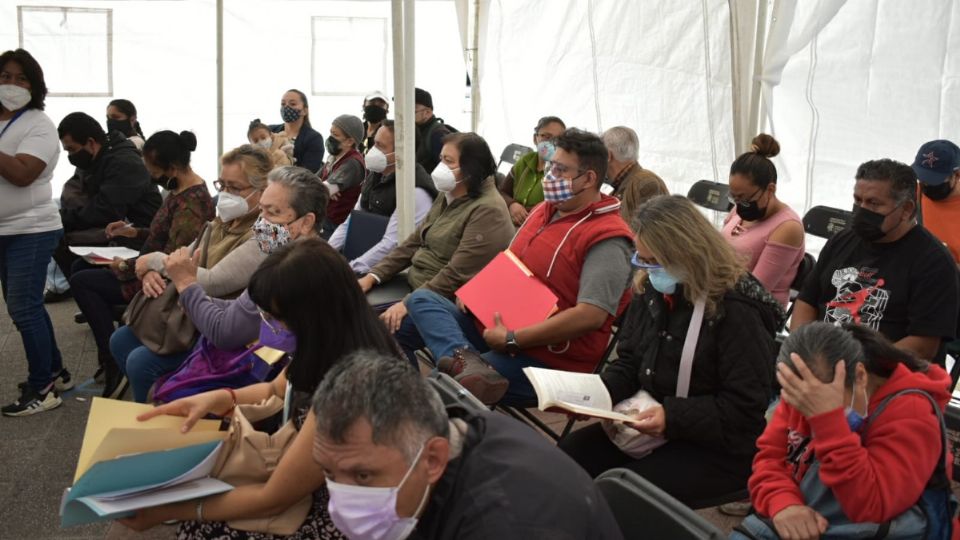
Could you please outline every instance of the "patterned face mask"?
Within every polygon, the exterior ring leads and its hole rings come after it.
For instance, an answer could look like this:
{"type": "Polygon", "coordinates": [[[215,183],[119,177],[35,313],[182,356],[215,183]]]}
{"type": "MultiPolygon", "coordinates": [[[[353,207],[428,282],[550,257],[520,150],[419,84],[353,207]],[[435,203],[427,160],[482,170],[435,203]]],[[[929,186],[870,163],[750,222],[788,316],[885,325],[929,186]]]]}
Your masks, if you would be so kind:
{"type": "Polygon", "coordinates": [[[260,216],[252,227],[254,236],[261,251],[268,255],[290,242],[292,238],[288,228],[290,224],[285,225],[272,223],[260,216]]]}
{"type": "Polygon", "coordinates": [[[562,176],[567,173],[568,169],[561,165],[551,162],[547,162],[547,166],[544,178],[542,183],[545,200],[549,203],[556,204],[560,204],[569,200],[581,193],[583,189],[575,192],[573,184],[574,180],[584,175],[587,171],[577,171],[580,173],[569,179],[562,176]]]}

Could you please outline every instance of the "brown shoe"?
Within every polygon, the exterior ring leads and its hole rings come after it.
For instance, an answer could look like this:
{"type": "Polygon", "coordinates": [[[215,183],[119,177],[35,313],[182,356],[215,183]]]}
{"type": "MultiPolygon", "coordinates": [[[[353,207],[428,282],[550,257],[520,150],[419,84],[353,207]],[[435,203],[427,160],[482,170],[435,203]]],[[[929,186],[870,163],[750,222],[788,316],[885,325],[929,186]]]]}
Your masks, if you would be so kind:
{"type": "Polygon", "coordinates": [[[508,389],[509,381],[498,372],[477,353],[466,349],[457,349],[452,357],[442,357],[438,363],[438,370],[452,377],[485,405],[493,405],[500,401],[508,389]]]}

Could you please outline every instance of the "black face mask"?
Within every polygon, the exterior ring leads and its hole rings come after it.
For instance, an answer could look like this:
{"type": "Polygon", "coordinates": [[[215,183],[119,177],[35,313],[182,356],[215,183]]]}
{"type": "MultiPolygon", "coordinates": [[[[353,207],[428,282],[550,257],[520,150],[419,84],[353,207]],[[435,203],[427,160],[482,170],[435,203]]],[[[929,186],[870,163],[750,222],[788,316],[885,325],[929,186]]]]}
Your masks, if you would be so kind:
{"type": "Polygon", "coordinates": [[[120,120],[108,118],[106,123],[108,132],[113,131],[117,131],[121,133],[126,136],[132,135],[133,130],[129,120],[120,120]]]}
{"type": "Polygon", "coordinates": [[[737,213],[740,218],[745,221],[755,221],[762,218],[766,212],[766,207],[760,209],[758,201],[750,201],[752,202],[741,203],[737,203],[737,213]]]}
{"type": "Polygon", "coordinates": [[[166,175],[162,175],[152,179],[152,181],[168,191],[172,191],[176,189],[178,185],[178,179],[175,177],[171,177],[166,175]]]}
{"type": "Polygon", "coordinates": [[[941,201],[946,199],[953,193],[953,188],[949,179],[947,181],[939,185],[932,186],[928,185],[922,185],[923,194],[928,198],[934,201],[941,201]]]}
{"type": "Polygon", "coordinates": [[[71,164],[80,169],[84,169],[85,170],[90,168],[94,159],[93,155],[87,149],[81,149],[74,153],[68,155],[68,159],[71,164]]]}
{"type": "Polygon", "coordinates": [[[339,140],[338,140],[333,137],[328,137],[326,140],[326,148],[330,155],[339,155],[342,150],[342,146],[339,140]]]}
{"type": "Polygon", "coordinates": [[[882,238],[886,233],[882,228],[883,222],[889,214],[885,215],[872,211],[860,206],[855,205],[853,211],[852,230],[863,239],[869,242],[874,242],[882,238]]]}
{"type": "Polygon", "coordinates": [[[374,105],[369,105],[364,107],[364,111],[363,115],[365,120],[372,123],[377,123],[383,121],[387,115],[387,111],[381,107],[374,105]]]}

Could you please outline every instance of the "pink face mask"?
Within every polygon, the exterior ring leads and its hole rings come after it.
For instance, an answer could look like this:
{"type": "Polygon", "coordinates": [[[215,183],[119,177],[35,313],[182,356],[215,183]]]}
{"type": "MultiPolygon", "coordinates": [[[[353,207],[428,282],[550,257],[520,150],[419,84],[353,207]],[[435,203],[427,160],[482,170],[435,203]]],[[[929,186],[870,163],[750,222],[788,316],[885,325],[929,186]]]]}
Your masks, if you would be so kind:
{"type": "Polygon", "coordinates": [[[428,487],[413,517],[402,518],[397,515],[396,507],[398,492],[412,472],[424,449],[422,445],[410,467],[398,485],[394,487],[370,487],[341,484],[328,479],[326,483],[330,496],[328,511],[336,527],[352,540],[402,540],[408,537],[416,527],[418,521],[417,517],[425,506],[429,492],[428,487]]]}

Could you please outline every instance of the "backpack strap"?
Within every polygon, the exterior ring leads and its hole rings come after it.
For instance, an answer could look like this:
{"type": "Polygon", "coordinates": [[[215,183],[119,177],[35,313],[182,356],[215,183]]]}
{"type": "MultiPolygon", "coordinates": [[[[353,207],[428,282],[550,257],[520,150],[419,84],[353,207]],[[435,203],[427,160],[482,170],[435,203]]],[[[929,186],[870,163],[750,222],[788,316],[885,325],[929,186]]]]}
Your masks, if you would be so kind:
{"type": "Polygon", "coordinates": [[[688,395],[692,371],[692,365],[704,316],[705,308],[705,299],[699,299],[694,304],[694,308],[685,338],[679,367],[676,394],[677,397],[686,398],[688,395]]]}

